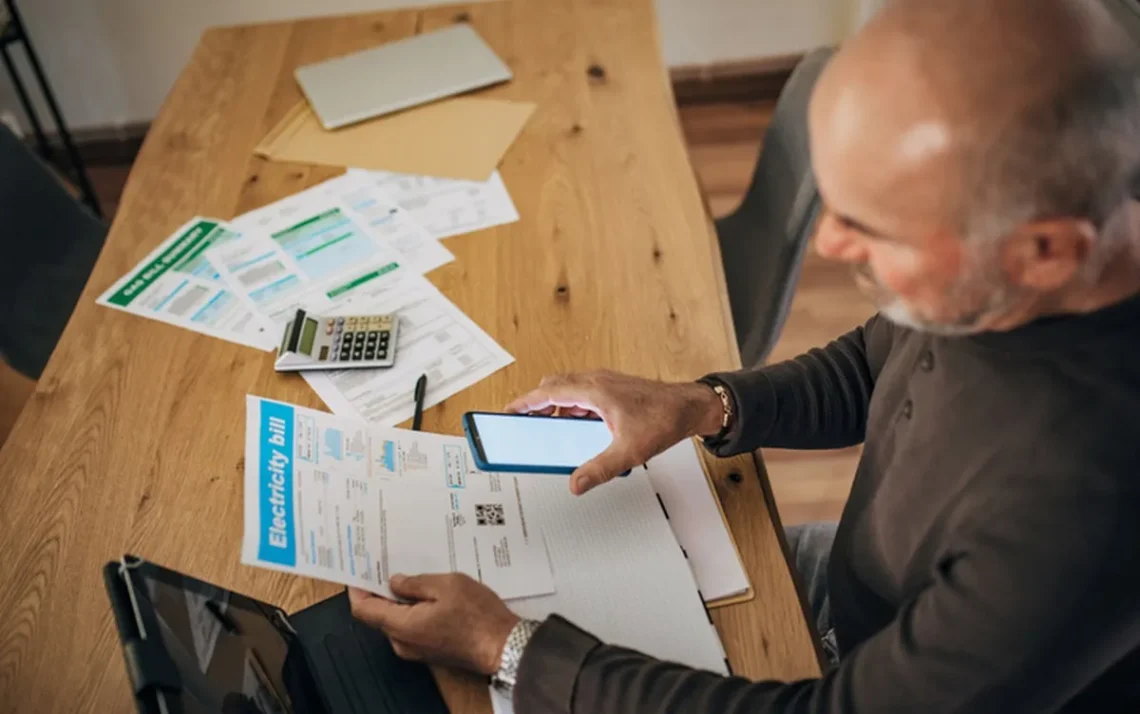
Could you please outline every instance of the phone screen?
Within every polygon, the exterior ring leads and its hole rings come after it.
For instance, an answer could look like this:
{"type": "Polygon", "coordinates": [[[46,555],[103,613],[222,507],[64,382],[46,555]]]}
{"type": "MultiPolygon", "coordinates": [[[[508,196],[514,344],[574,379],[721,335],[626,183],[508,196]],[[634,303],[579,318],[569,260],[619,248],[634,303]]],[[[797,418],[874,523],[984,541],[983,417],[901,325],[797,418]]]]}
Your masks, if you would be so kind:
{"type": "Polygon", "coordinates": [[[535,466],[574,469],[606,449],[612,441],[612,436],[607,426],[601,420],[501,414],[476,413],[471,415],[485,462],[498,466],[535,466]]]}

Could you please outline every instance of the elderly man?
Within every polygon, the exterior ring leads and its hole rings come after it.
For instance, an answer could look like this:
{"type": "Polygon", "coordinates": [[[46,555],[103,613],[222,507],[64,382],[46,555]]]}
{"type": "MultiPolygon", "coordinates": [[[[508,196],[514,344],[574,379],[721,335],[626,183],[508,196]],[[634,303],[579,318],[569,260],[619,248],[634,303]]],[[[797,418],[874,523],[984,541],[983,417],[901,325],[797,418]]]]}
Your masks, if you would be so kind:
{"type": "Polygon", "coordinates": [[[816,242],[823,256],[848,263],[881,314],[826,347],[773,367],[710,376],[692,384],[664,384],[608,373],[550,379],[509,407],[536,413],[557,406],[604,418],[615,436],[612,447],[573,475],[570,488],[581,494],[690,435],[701,435],[724,456],[767,446],[826,449],[865,442],[864,454],[838,531],[820,527],[789,534],[823,632],[832,633],[839,659],[820,679],[790,683],[748,681],[695,671],[605,644],[556,615],[541,624],[518,620],[494,595],[462,576],[416,576],[391,583],[410,606],[352,592],[356,616],[388,632],[402,655],[465,667],[513,682],[516,712],[642,713],[659,712],[1099,712],[1140,710],[1140,232],[1136,199],[1140,164],[1140,76],[1134,50],[1096,0],[900,0],[890,4],[838,54],[819,81],[810,111],[813,158],[824,207],[816,242]]]}

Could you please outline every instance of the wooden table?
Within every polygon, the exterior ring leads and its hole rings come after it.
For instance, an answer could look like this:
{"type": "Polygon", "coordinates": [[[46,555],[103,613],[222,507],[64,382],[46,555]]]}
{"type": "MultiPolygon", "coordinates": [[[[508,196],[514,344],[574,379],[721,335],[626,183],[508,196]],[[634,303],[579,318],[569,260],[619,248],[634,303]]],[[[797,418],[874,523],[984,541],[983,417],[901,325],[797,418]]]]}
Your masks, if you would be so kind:
{"type": "MultiPolygon", "coordinates": [[[[102,257],[50,364],[0,456],[0,710],[125,712],[130,692],[100,574],[101,565],[127,551],[295,611],[335,592],[336,586],[239,565],[242,513],[244,394],[251,393],[317,407],[321,403],[299,377],[275,374],[270,355],[94,305],[94,298],[193,214],[232,217],[331,177],[339,170],[263,161],[251,155],[255,143],[301,98],[291,74],[296,66],[462,21],[470,21],[514,70],[516,79],[486,95],[537,101],[538,109],[502,164],[502,174],[523,219],[514,224],[447,241],[458,260],[429,275],[439,288],[518,359],[516,363],[427,412],[424,429],[458,434],[463,411],[498,407],[549,373],[604,367],[665,379],[689,379],[738,364],[712,225],[687,158],[659,50],[651,0],[513,0],[472,5],[211,30],[205,34],[158,116],[137,160],[102,257]]],[[[716,483],[759,596],[751,603],[715,610],[714,617],[736,673],[759,679],[815,676],[819,666],[776,533],[764,476],[747,457],[715,463],[716,483]]],[[[443,673],[441,680],[454,712],[487,711],[486,689],[470,678],[443,673]]]]}

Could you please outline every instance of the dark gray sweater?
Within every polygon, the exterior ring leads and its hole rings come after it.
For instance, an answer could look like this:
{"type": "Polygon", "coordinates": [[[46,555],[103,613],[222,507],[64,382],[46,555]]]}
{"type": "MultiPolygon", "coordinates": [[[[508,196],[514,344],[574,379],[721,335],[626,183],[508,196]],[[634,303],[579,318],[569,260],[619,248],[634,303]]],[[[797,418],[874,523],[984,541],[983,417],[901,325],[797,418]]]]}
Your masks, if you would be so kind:
{"type": "Polygon", "coordinates": [[[940,338],[901,328],[878,317],[827,346],[791,361],[752,371],[715,375],[730,388],[738,405],[739,423],[717,452],[725,456],[766,446],[808,449],[866,445],[836,538],[828,572],[832,614],[843,660],[820,679],[790,683],[749,681],[699,672],[605,644],[556,616],[539,628],[524,655],[515,700],[517,714],[560,712],[583,714],[839,713],[1140,712],[1140,297],[1090,315],[1042,320],[1017,330],[965,338],[940,338]]]}

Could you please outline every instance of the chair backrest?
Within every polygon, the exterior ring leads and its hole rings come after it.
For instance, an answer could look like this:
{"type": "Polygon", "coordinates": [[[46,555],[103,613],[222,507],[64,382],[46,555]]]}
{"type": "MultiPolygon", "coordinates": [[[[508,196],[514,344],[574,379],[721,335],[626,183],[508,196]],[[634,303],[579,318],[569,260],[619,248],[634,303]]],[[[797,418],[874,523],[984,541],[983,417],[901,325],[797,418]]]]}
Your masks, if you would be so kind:
{"type": "Polygon", "coordinates": [[[810,52],[794,70],[781,93],[772,121],[766,133],[751,184],[740,206],[731,214],[717,221],[717,231],[739,349],[744,367],[760,365],[771,351],[787,318],[803,258],[821,204],[811,166],[807,123],[808,105],[816,81],[834,51],[826,48],[810,52]]]}
{"type": "Polygon", "coordinates": [[[85,285],[103,244],[107,227],[69,193],[45,165],[6,127],[0,124],[0,240],[6,255],[0,262],[0,353],[12,367],[30,377],[38,379],[63,330],[85,285]]]}

